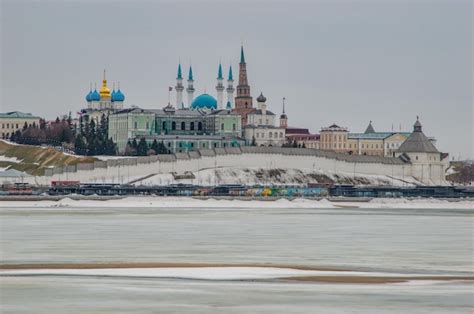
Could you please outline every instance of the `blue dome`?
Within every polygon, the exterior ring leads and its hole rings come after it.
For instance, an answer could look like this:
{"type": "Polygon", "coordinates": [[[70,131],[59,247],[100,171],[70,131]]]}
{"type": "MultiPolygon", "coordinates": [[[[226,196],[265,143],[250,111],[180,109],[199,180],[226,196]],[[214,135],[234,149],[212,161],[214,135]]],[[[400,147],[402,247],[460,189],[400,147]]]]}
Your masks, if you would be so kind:
{"type": "Polygon", "coordinates": [[[201,94],[192,101],[191,108],[194,109],[217,109],[217,100],[213,97],[208,94],[201,94]]]}
{"type": "Polygon", "coordinates": [[[115,93],[116,93],[115,89],[113,89],[111,95],[111,101],[114,102],[115,93]]]}
{"type": "Polygon", "coordinates": [[[89,102],[93,99],[91,99],[92,95],[92,89],[86,96],[85,98],[87,102],[89,102]]]}
{"type": "Polygon", "coordinates": [[[100,101],[100,94],[96,91],[98,90],[94,90],[91,94],[91,98],[90,96],[91,101],[100,101]]]}
{"type": "Polygon", "coordinates": [[[123,102],[125,98],[124,94],[122,93],[120,89],[119,89],[114,93],[112,95],[112,101],[118,101],[123,102]]]}

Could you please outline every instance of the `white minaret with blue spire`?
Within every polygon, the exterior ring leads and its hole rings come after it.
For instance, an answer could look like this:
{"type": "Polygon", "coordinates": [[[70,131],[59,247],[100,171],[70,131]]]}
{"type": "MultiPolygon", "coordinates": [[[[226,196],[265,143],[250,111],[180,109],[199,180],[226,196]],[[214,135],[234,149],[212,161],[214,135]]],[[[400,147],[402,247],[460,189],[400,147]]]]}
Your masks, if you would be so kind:
{"type": "Polygon", "coordinates": [[[227,84],[227,90],[226,88],[227,94],[227,105],[228,109],[230,109],[234,107],[234,93],[235,89],[233,86],[233,81],[234,83],[232,71],[232,67],[230,64],[229,69],[227,84]]]}
{"type": "Polygon", "coordinates": [[[193,95],[195,90],[193,86],[193,81],[194,83],[193,76],[192,67],[190,64],[187,83],[187,90],[186,88],[187,94],[187,100],[188,108],[190,108],[194,97],[193,95]]]}
{"type": "Polygon", "coordinates": [[[216,89],[217,93],[217,107],[218,109],[222,109],[224,108],[223,99],[223,93],[225,88],[224,87],[223,82],[222,67],[220,62],[219,64],[218,73],[216,89]]]}
{"type": "Polygon", "coordinates": [[[176,107],[177,109],[182,108],[180,109],[184,108],[183,97],[183,91],[184,89],[182,76],[181,65],[179,62],[177,77],[177,83],[175,87],[176,93],[176,107]]]}

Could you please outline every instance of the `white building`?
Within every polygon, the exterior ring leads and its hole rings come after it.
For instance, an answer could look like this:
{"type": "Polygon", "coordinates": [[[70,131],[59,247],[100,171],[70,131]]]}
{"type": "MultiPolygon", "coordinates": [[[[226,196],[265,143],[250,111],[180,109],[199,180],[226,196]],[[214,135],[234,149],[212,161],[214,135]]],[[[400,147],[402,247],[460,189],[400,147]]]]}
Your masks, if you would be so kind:
{"type": "Polygon", "coordinates": [[[243,135],[247,143],[251,145],[254,144],[258,146],[280,146],[284,144],[286,140],[285,137],[285,128],[282,126],[275,126],[276,118],[275,114],[267,109],[266,100],[262,93],[257,99],[257,108],[254,109],[247,114],[247,124],[243,129],[243,135]]]}

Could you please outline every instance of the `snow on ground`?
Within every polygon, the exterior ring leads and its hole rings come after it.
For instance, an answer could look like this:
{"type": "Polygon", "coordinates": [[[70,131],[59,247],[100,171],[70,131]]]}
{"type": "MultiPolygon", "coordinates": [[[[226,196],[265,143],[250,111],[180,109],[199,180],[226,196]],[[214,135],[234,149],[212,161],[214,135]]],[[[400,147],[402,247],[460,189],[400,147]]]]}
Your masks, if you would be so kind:
{"type": "Polygon", "coordinates": [[[253,200],[225,199],[197,199],[189,197],[147,197],[129,197],[121,199],[103,200],[74,200],[69,198],[65,198],[58,201],[42,200],[44,201],[4,201],[0,202],[0,208],[8,210],[17,208],[19,210],[27,208],[49,209],[97,209],[101,208],[116,209],[143,209],[147,208],[154,209],[196,209],[200,210],[207,209],[213,210],[230,209],[256,210],[267,209],[333,209],[337,210],[351,208],[374,209],[386,208],[403,209],[474,209],[474,200],[465,200],[449,202],[445,200],[427,199],[420,199],[410,200],[401,198],[395,199],[382,198],[378,199],[374,199],[368,202],[335,201],[331,201],[326,199],[318,200],[303,199],[253,200]]]}
{"type": "MultiPolygon", "coordinates": [[[[187,179],[175,180],[172,174],[168,173],[156,174],[153,176],[136,182],[135,185],[166,185],[180,183],[202,185],[231,184],[258,185],[298,185],[310,183],[318,183],[331,181],[339,183],[344,183],[362,185],[382,185],[405,186],[412,186],[420,183],[411,177],[402,179],[398,178],[393,178],[383,175],[372,175],[350,174],[338,172],[336,173],[329,171],[320,171],[311,169],[301,170],[289,168],[287,169],[270,169],[254,168],[232,167],[225,167],[227,168],[204,169],[194,173],[195,179],[187,179]]],[[[140,177],[132,177],[130,181],[140,179],[140,177]]]]}
{"type": "Polygon", "coordinates": [[[20,163],[22,160],[17,159],[19,158],[13,157],[9,157],[2,155],[0,155],[0,161],[16,163],[20,163]]]}
{"type": "Polygon", "coordinates": [[[126,159],[135,158],[137,157],[129,156],[110,156],[102,155],[98,155],[96,156],[92,156],[92,157],[102,161],[113,160],[122,159],[126,159]]]}
{"type": "Polygon", "coordinates": [[[4,270],[0,271],[0,275],[56,275],[111,276],[142,277],[176,278],[187,279],[216,280],[239,280],[262,279],[269,279],[289,277],[308,276],[356,276],[403,277],[418,276],[416,277],[432,276],[432,274],[419,274],[371,272],[349,271],[331,271],[309,270],[302,270],[290,268],[266,267],[179,267],[175,268],[171,267],[155,268],[125,268],[81,269],[42,269],[20,270],[4,270]]]}

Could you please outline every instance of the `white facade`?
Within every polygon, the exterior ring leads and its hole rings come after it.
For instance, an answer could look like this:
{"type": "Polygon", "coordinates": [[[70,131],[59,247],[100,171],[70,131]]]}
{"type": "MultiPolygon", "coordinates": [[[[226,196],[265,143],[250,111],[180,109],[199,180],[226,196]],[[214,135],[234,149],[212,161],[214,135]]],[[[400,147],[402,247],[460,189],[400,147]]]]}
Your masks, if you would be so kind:
{"type": "Polygon", "coordinates": [[[259,126],[252,126],[250,125],[245,127],[243,131],[245,140],[248,144],[252,143],[255,137],[255,142],[257,146],[281,146],[286,142],[285,135],[285,128],[266,126],[261,125],[259,126]]]}

